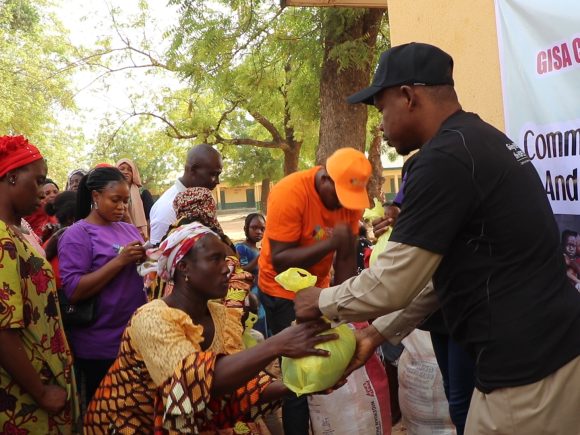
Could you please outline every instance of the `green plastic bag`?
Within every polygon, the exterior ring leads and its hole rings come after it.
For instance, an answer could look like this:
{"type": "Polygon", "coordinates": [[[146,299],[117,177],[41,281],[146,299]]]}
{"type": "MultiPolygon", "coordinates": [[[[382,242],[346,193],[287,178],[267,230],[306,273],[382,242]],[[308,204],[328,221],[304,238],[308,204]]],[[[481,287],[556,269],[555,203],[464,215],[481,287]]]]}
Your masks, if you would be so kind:
{"type": "MultiPolygon", "coordinates": [[[[311,356],[295,359],[283,357],[281,366],[283,382],[289,389],[299,396],[304,394],[308,394],[323,391],[335,385],[339,381],[352,358],[356,348],[356,340],[353,332],[348,325],[344,324],[324,332],[323,334],[337,333],[340,338],[320,344],[315,347],[331,352],[329,357],[311,356]]],[[[280,274],[274,279],[287,290],[296,291],[313,286],[316,282],[316,277],[305,270],[297,268],[291,268],[280,274]]]]}

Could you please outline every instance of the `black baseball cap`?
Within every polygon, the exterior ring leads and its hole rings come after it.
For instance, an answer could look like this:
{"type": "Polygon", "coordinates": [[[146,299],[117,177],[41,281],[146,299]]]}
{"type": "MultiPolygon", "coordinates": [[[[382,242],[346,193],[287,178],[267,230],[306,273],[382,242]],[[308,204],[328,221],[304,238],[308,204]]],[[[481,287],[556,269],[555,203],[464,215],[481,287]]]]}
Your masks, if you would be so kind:
{"type": "Polygon", "coordinates": [[[453,60],[451,56],[439,48],[425,43],[414,42],[393,47],[382,54],[376,71],[371,86],[356,93],[347,98],[348,103],[353,104],[357,103],[374,104],[374,96],[383,89],[403,85],[424,85],[428,86],[439,85],[454,85],[453,76],[453,60]]]}

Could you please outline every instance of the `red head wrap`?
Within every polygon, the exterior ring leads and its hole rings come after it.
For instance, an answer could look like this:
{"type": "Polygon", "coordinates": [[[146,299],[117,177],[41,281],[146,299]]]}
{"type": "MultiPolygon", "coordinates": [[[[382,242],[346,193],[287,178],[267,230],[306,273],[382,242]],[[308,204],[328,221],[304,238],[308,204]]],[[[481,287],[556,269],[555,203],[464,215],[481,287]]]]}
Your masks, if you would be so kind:
{"type": "Polygon", "coordinates": [[[34,145],[30,144],[24,136],[0,136],[0,177],[4,176],[9,171],[26,165],[35,161],[43,158],[39,150],[34,145]]]}

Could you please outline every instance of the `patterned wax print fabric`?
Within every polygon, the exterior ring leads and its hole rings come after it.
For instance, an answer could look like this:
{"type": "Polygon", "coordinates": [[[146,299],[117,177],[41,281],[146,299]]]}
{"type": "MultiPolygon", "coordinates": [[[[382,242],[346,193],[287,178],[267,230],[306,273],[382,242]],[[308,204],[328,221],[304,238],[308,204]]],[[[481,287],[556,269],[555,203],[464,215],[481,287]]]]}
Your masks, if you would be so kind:
{"type": "Polygon", "coordinates": [[[184,218],[201,222],[205,225],[214,228],[222,229],[217,218],[217,208],[215,200],[210,189],[201,187],[188,188],[184,191],[177,194],[174,200],[173,205],[176,215],[177,220],[184,218]]]}
{"type": "Polygon", "coordinates": [[[0,366],[0,433],[21,435],[34,434],[68,434],[73,432],[73,427],[79,416],[76,388],[72,374],[72,359],[60,319],[60,314],[52,268],[45,258],[39,255],[27,241],[0,220],[0,329],[17,331],[29,360],[44,384],[51,384],[60,386],[67,391],[67,402],[63,410],[55,415],[50,415],[38,406],[34,399],[21,388],[4,369],[0,366]]]}
{"type": "Polygon", "coordinates": [[[226,256],[226,262],[230,270],[230,274],[228,280],[228,292],[225,299],[226,306],[236,308],[243,308],[244,302],[253,285],[254,278],[251,273],[243,270],[238,257],[234,255],[226,256]]]}
{"type": "Polygon", "coordinates": [[[231,354],[243,350],[241,316],[242,310],[228,307],[218,302],[209,302],[208,306],[215,326],[215,334],[211,345],[202,351],[203,327],[194,323],[185,312],[168,306],[163,300],[155,300],[140,308],[133,316],[123,336],[119,355],[98,389],[89,406],[84,421],[85,434],[119,433],[128,434],[142,433],[169,434],[183,433],[232,434],[260,434],[269,433],[253,421],[264,413],[273,411],[280,403],[257,404],[262,392],[274,379],[263,372],[233,393],[220,397],[210,396],[217,356],[231,354]]]}

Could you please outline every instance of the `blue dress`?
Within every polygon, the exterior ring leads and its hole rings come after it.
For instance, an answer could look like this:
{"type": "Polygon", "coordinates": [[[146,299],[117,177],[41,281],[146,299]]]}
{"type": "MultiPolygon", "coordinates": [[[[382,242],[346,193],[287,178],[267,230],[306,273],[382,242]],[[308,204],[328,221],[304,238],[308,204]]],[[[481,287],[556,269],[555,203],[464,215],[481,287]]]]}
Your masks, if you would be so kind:
{"type": "MultiPolygon", "coordinates": [[[[260,251],[249,246],[245,243],[239,243],[235,245],[235,247],[240,259],[240,264],[244,267],[254,260],[258,256],[260,251]]],[[[265,311],[262,305],[260,303],[258,310],[258,320],[254,327],[257,330],[266,336],[272,335],[267,333],[265,311]]],[[[259,268],[256,265],[256,269],[249,271],[255,276],[254,284],[251,290],[258,297],[259,289],[257,285],[259,268]]]]}

